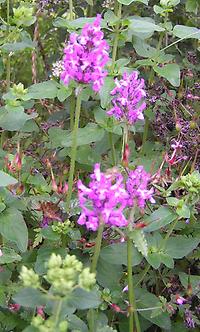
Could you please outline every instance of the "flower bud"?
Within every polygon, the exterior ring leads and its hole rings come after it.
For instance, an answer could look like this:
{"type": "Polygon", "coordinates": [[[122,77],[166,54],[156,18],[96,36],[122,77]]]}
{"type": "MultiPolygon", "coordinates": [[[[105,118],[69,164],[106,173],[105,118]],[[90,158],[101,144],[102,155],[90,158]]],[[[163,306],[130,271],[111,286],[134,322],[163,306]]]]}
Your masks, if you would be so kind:
{"type": "Polygon", "coordinates": [[[79,276],[79,281],[78,283],[79,287],[80,287],[86,290],[86,291],[90,291],[92,289],[96,282],[95,273],[91,273],[89,268],[84,268],[80,275],[79,276]]]}
{"type": "Polygon", "coordinates": [[[20,274],[20,278],[22,281],[25,287],[27,287],[38,288],[40,285],[39,280],[39,276],[32,270],[34,269],[28,269],[27,267],[23,266],[22,265],[22,269],[20,274]]]}

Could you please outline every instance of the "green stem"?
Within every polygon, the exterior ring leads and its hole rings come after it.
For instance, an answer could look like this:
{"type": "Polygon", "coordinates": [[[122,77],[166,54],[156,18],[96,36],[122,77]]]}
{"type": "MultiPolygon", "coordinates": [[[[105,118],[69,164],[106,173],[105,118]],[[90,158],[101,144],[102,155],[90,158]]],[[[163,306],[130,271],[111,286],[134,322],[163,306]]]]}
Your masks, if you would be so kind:
{"type": "Polygon", "coordinates": [[[144,146],[146,142],[148,137],[149,124],[149,120],[146,116],[145,121],[145,123],[142,142],[141,154],[143,154],[144,150],[144,146]]]}
{"type": "MultiPolygon", "coordinates": [[[[91,269],[90,269],[92,273],[96,273],[96,270],[99,257],[101,247],[103,231],[104,229],[104,223],[100,216],[100,224],[98,230],[95,246],[93,258],[92,257],[91,269]]],[[[88,318],[89,330],[90,332],[94,332],[95,330],[95,313],[94,309],[90,309],[88,313],[88,318]]]]}
{"type": "Polygon", "coordinates": [[[99,257],[101,246],[102,240],[102,236],[104,228],[104,224],[103,219],[102,221],[100,217],[100,224],[98,230],[97,236],[95,244],[94,254],[92,259],[91,268],[91,272],[94,273],[96,272],[96,269],[99,257]]]}
{"type": "Polygon", "coordinates": [[[119,21],[116,26],[116,28],[114,40],[112,54],[112,60],[111,73],[115,72],[114,71],[115,65],[117,54],[118,45],[119,39],[120,29],[119,31],[121,17],[122,7],[123,6],[119,3],[118,2],[118,7],[117,14],[116,14],[119,20],[119,21]]]}
{"type": "Polygon", "coordinates": [[[81,98],[82,94],[81,91],[81,87],[79,87],[77,97],[76,103],[75,118],[74,126],[72,134],[72,144],[71,153],[70,157],[71,157],[70,167],[68,183],[68,191],[67,196],[66,209],[69,214],[70,211],[70,207],[72,192],[74,176],[75,164],[76,155],[77,151],[77,134],[79,125],[79,121],[81,108],[81,98]]]}
{"type": "Polygon", "coordinates": [[[62,300],[59,300],[57,307],[57,309],[55,313],[55,326],[54,324],[55,328],[58,328],[58,326],[57,326],[59,322],[60,310],[61,312],[62,304],[62,300]]]}
{"type": "Polygon", "coordinates": [[[69,9],[70,17],[70,21],[72,21],[74,17],[73,16],[73,0],[69,0],[69,9]]]}
{"type": "Polygon", "coordinates": [[[113,166],[117,165],[116,164],[116,157],[115,146],[113,140],[113,133],[109,132],[109,140],[111,148],[112,158],[113,166]]]}
{"type": "Polygon", "coordinates": [[[127,260],[128,284],[128,290],[130,310],[129,315],[129,332],[133,332],[134,330],[134,321],[135,319],[136,332],[141,332],[140,324],[136,306],[135,295],[133,284],[132,265],[132,259],[133,245],[132,241],[128,236],[127,243],[127,260]]]}
{"type": "Polygon", "coordinates": [[[69,104],[70,112],[70,129],[73,130],[74,124],[75,107],[76,106],[75,103],[75,97],[74,93],[70,96],[69,100],[70,106],[69,104]]]}
{"type": "MultiPolygon", "coordinates": [[[[10,58],[9,53],[7,57],[6,70],[6,80],[7,90],[9,90],[10,86],[11,69],[10,62],[10,58]]],[[[10,25],[10,0],[7,0],[7,31],[9,35],[10,25]]]]}

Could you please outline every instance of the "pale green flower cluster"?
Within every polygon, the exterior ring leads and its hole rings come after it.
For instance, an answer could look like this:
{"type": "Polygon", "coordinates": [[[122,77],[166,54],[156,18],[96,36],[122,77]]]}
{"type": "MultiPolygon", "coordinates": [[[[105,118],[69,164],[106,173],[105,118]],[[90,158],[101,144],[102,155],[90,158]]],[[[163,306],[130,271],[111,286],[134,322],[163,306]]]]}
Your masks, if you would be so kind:
{"type": "MultiPolygon", "coordinates": [[[[79,287],[87,291],[90,291],[96,283],[95,273],[91,273],[89,268],[83,268],[83,264],[77,259],[75,255],[67,255],[64,259],[59,255],[53,253],[50,258],[47,264],[47,273],[44,277],[52,287],[55,292],[63,296],[71,292],[76,288],[79,287]]],[[[40,288],[40,284],[39,277],[33,270],[23,266],[20,274],[20,278],[22,281],[25,287],[40,288]]]]}
{"type": "MultiPolygon", "coordinates": [[[[38,315],[32,319],[31,325],[38,329],[38,332],[55,332],[55,323],[54,319],[52,317],[46,320],[45,320],[39,315],[38,315]]],[[[60,322],[57,329],[56,330],[58,332],[67,332],[68,328],[68,324],[67,321],[63,321],[61,322],[60,322]]]]}

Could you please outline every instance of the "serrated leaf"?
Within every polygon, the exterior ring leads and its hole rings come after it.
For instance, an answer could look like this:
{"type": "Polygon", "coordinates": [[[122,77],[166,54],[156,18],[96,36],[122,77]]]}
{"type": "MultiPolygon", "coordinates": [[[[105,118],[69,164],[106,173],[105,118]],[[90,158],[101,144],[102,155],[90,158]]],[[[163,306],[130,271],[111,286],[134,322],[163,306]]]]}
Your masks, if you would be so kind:
{"type": "Polygon", "coordinates": [[[144,232],[140,229],[136,229],[132,231],[130,235],[129,235],[131,239],[132,239],[135,246],[142,255],[146,257],[148,253],[148,247],[147,240],[146,240],[144,232]]]}

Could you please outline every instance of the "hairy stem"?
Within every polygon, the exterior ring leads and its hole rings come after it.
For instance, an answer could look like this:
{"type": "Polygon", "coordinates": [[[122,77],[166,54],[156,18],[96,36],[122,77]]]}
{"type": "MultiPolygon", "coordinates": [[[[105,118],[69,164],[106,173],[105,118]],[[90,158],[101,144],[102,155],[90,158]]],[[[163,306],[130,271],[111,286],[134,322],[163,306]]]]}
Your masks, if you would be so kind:
{"type": "Polygon", "coordinates": [[[75,164],[76,155],[77,151],[77,134],[79,125],[79,121],[81,108],[81,87],[79,87],[77,97],[76,103],[75,118],[74,126],[72,136],[72,144],[71,153],[70,157],[71,157],[70,167],[68,183],[68,191],[67,196],[66,209],[69,214],[70,210],[70,207],[72,192],[74,176],[75,164]]]}

